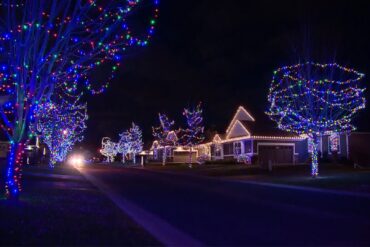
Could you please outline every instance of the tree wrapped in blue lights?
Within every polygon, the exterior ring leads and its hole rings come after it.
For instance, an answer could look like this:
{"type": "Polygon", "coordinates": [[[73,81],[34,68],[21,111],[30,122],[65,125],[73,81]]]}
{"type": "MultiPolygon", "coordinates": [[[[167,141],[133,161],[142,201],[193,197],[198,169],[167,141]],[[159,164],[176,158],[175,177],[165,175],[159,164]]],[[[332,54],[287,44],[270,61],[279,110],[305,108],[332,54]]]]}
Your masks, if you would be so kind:
{"type": "MultiPolygon", "coordinates": [[[[154,138],[159,144],[160,147],[163,148],[162,161],[162,165],[166,165],[167,153],[167,146],[172,146],[176,145],[178,140],[175,131],[173,131],[174,121],[169,120],[169,118],[164,114],[158,113],[160,125],[157,127],[152,127],[152,134],[154,138]]],[[[152,151],[157,153],[157,150],[152,151]]]]}
{"type": "Polygon", "coordinates": [[[16,1],[7,0],[0,3],[0,109],[1,121],[0,126],[9,139],[11,144],[10,152],[8,159],[6,186],[6,194],[8,198],[17,198],[21,189],[20,183],[21,173],[21,155],[25,144],[32,137],[29,128],[30,121],[34,121],[34,110],[40,102],[47,102],[56,89],[70,95],[79,95],[78,91],[85,88],[93,94],[101,93],[108,87],[129,48],[146,46],[153,33],[158,16],[158,0],[146,1],[152,3],[153,9],[148,26],[143,35],[137,35],[131,28],[134,10],[138,10],[140,6],[148,6],[139,0],[125,0],[120,1],[108,0],[81,0],[47,1],[38,0],[16,1]],[[109,75],[102,79],[105,71],[109,71],[109,75]]]}
{"type": "Polygon", "coordinates": [[[352,69],[341,66],[335,63],[327,64],[321,64],[309,62],[280,68],[273,72],[274,73],[268,97],[268,101],[270,105],[269,109],[267,113],[271,119],[277,122],[279,128],[286,131],[308,136],[309,140],[312,144],[311,152],[312,156],[311,166],[312,165],[311,173],[314,178],[318,175],[318,150],[319,138],[324,135],[336,134],[340,133],[349,132],[355,129],[351,122],[356,113],[361,109],[365,108],[365,101],[364,92],[365,88],[361,87],[360,82],[364,75],[352,69]]]}
{"type": "Polygon", "coordinates": [[[117,150],[122,156],[122,163],[125,163],[126,159],[126,155],[130,153],[131,147],[131,137],[129,131],[125,130],[120,134],[119,135],[120,138],[117,144],[117,150]]]}
{"type": "Polygon", "coordinates": [[[59,103],[60,104],[49,101],[41,104],[38,104],[34,111],[35,123],[31,124],[31,129],[48,147],[50,154],[50,162],[49,164],[52,168],[58,162],[64,162],[68,153],[77,142],[81,142],[84,138],[83,133],[87,127],[86,122],[88,118],[87,111],[87,104],[79,104],[75,102],[71,104],[64,100],[59,103]]]}
{"type": "Polygon", "coordinates": [[[185,115],[187,127],[186,129],[180,129],[179,131],[181,134],[181,143],[186,146],[190,148],[189,157],[189,162],[191,165],[192,161],[192,155],[193,147],[199,144],[204,141],[205,135],[204,137],[204,132],[203,119],[202,115],[203,111],[201,107],[201,103],[199,103],[195,109],[189,109],[185,108],[183,112],[184,117],[185,115]]]}

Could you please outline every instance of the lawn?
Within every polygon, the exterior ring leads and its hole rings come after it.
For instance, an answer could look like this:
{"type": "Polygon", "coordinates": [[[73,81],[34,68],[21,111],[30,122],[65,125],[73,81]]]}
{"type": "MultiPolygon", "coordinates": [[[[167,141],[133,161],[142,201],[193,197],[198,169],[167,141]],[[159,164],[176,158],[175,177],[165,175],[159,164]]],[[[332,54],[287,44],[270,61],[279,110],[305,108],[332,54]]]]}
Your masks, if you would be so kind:
{"type": "MultiPolygon", "coordinates": [[[[138,246],[159,245],[156,240],[136,224],[94,187],[90,184],[73,168],[58,168],[51,170],[47,168],[31,167],[24,167],[24,190],[20,200],[16,202],[7,201],[3,196],[0,199],[0,245],[101,245],[105,246],[112,245],[138,246]],[[56,176],[51,177],[47,174],[62,175],[60,178],[56,176]]],[[[4,194],[2,185],[1,195],[4,194]]],[[[5,183],[1,179],[1,184],[5,183]]]]}
{"type": "MultiPolygon", "coordinates": [[[[324,166],[321,166],[320,174],[317,178],[313,178],[308,175],[310,174],[301,171],[297,171],[297,173],[292,173],[286,174],[277,172],[270,175],[261,176],[255,180],[257,181],[299,186],[313,187],[316,188],[330,189],[342,191],[354,192],[370,194],[370,169],[355,169],[351,167],[338,165],[328,165],[324,166]]],[[[246,179],[246,176],[241,176],[239,177],[234,178],[243,180],[246,179]]]]}
{"type": "Polygon", "coordinates": [[[355,192],[370,193],[370,168],[355,169],[351,166],[347,165],[325,163],[320,165],[320,174],[318,178],[312,178],[310,175],[310,166],[302,164],[298,165],[290,165],[274,166],[271,172],[254,165],[226,164],[216,164],[194,165],[190,168],[184,164],[169,164],[165,166],[158,164],[147,164],[146,169],[157,171],[167,171],[183,173],[187,174],[222,178],[239,181],[248,181],[279,184],[288,185],[303,186],[330,189],[355,192]]]}

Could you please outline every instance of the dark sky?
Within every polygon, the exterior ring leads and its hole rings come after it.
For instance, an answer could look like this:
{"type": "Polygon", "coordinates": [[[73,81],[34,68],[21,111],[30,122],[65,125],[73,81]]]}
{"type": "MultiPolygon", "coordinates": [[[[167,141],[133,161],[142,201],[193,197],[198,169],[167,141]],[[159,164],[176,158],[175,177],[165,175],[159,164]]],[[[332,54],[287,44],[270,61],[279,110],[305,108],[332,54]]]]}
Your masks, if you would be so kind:
{"type": "MultiPolygon", "coordinates": [[[[286,1],[190,0],[186,1],[168,0],[161,0],[160,15],[157,32],[149,47],[131,53],[124,61],[118,77],[104,95],[91,97],[88,101],[90,117],[84,143],[97,150],[104,135],[117,139],[120,132],[128,127],[133,120],[143,128],[146,145],[151,142],[151,126],[158,124],[157,112],[165,112],[175,120],[177,125],[183,125],[182,109],[195,104],[199,101],[203,102],[206,129],[224,131],[237,107],[242,104],[254,115],[257,121],[267,108],[267,93],[274,69],[309,59],[321,63],[334,62],[354,68],[366,74],[364,85],[368,84],[370,73],[370,3],[347,1],[286,1]]],[[[370,110],[366,109],[360,112],[355,122],[361,131],[370,131],[370,110]]],[[[274,125],[273,122],[260,122],[264,125],[274,125]]],[[[368,89],[365,96],[370,99],[368,89]]]]}

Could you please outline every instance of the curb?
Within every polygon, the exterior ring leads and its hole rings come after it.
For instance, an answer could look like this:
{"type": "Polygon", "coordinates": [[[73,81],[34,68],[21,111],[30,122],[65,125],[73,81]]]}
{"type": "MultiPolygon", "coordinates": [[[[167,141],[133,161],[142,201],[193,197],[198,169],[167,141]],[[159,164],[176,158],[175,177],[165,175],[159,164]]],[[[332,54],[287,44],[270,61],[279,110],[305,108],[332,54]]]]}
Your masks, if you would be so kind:
{"type": "Polygon", "coordinates": [[[24,172],[23,174],[27,176],[36,177],[46,177],[59,179],[66,180],[73,180],[80,181],[85,180],[82,177],[74,175],[70,175],[54,174],[34,173],[36,172],[24,172]]]}

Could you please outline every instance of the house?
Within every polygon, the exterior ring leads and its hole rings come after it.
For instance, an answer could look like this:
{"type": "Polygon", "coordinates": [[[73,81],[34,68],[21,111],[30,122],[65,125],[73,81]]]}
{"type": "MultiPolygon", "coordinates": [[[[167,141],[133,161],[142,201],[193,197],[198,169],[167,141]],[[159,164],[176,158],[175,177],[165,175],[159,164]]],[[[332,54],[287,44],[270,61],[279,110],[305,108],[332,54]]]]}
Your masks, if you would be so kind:
{"type": "Polygon", "coordinates": [[[370,164],[370,154],[369,150],[370,144],[370,132],[353,132],[349,137],[349,159],[355,164],[363,166],[369,166],[370,164]]]}
{"type": "Polygon", "coordinates": [[[164,145],[160,145],[160,143],[156,140],[153,142],[151,147],[148,153],[149,153],[148,160],[159,162],[163,162],[163,154],[167,154],[165,156],[166,161],[172,163],[187,163],[191,159],[192,162],[198,162],[200,157],[210,157],[210,149],[209,145],[203,144],[197,145],[191,148],[187,146],[183,146],[178,144],[178,139],[176,131],[170,131],[168,134],[164,145]]]}
{"type": "MultiPolygon", "coordinates": [[[[162,162],[163,160],[163,155],[166,151],[166,161],[170,163],[185,163],[189,162],[190,158],[190,148],[186,146],[177,145],[173,145],[164,147],[159,145],[158,141],[154,141],[151,148],[148,152],[149,153],[148,158],[149,161],[162,162]]],[[[210,157],[211,155],[210,150],[210,146],[206,144],[200,144],[192,148],[191,154],[191,158],[194,163],[198,161],[199,157],[205,156],[210,157]]]]}
{"type": "MultiPolygon", "coordinates": [[[[311,141],[305,136],[300,136],[282,131],[276,128],[267,129],[266,124],[269,121],[273,127],[274,123],[268,119],[262,119],[259,123],[243,106],[239,106],[236,112],[230,122],[224,134],[215,134],[211,142],[207,143],[210,147],[211,155],[211,160],[234,160],[247,159],[248,163],[255,163],[265,165],[270,161],[274,164],[290,164],[306,162],[310,156],[311,141]]],[[[332,134],[320,137],[319,151],[322,158],[337,158],[344,157],[348,158],[348,134],[332,134]]]]}
{"type": "MultiPolygon", "coordinates": [[[[280,130],[276,127],[276,123],[272,122],[266,115],[259,120],[254,118],[243,106],[239,106],[226,129],[225,133],[216,133],[209,142],[198,145],[192,148],[192,161],[195,162],[201,159],[216,160],[229,160],[239,162],[258,164],[265,166],[270,162],[273,164],[288,164],[305,163],[309,161],[312,148],[312,141],[306,136],[301,136],[280,130]]],[[[339,159],[344,158],[349,159],[349,133],[329,133],[320,137],[318,146],[320,158],[325,159],[339,159]]],[[[185,163],[189,161],[190,151],[189,147],[177,145],[161,146],[155,140],[150,150],[149,160],[160,162],[162,161],[163,153],[167,152],[166,159],[168,162],[179,163],[185,163]]]]}

